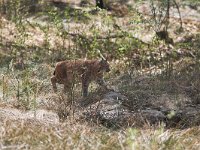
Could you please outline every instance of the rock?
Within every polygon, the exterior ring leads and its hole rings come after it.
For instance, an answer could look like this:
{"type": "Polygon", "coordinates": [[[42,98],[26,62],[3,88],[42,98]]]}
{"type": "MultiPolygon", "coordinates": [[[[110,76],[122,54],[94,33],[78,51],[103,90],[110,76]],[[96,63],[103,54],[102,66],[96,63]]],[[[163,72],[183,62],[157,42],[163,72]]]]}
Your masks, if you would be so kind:
{"type": "Polygon", "coordinates": [[[42,122],[48,123],[55,124],[59,123],[59,118],[57,114],[50,111],[40,109],[40,110],[33,111],[29,111],[24,114],[24,118],[29,118],[36,119],[42,122]]]}
{"type": "Polygon", "coordinates": [[[120,100],[120,102],[128,100],[127,97],[126,97],[123,95],[119,93],[112,91],[104,95],[105,99],[117,100],[119,102],[120,100]]]}
{"type": "Polygon", "coordinates": [[[141,126],[142,125],[146,124],[147,122],[151,124],[156,124],[161,122],[165,122],[167,117],[161,111],[149,109],[142,110],[138,112],[133,112],[127,107],[122,104],[127,102],[125,101],[128,101],[128,98],[120,93],[114,92],[113,91],[105,94],[103,99],[101,100],[97,103],[92,106],[93,110],[87,111],[88,112],[84,114],[91,119],[92,117],[93,119],[94,120],[98,120],[98,124],[100,122],[108,127],[117,127],[137,125],[141,126]]]}
{"type": "Polygon", "coordinates": [[[159,123],[161,122],[165,122],[167,118],[166,117],[162,112],[157,110],[148,109],[146,110],[141,110],[140,113],[141,117],[147,121],[148,123],[153,124],[159,123]]]}
{"type": "Polygon", "coordinates": [[[83,113],[86,119],[90,120],[95,121],[104,125],[107,127],[117,128],[122,127],[127,127],[134,126],[141,127],[147,125],[156,125],[161,123],[161,122],[165,123],[166,127],[177,127],[182,128],[187,127],[193,125],[199,125],[200,123],[200,106],[194,106],[186,105],[188,106],[183,105],[183,107],[179,108],[169,108],[164,105],[156,107],[150,106],[146,106],[141,108],[141,110],[131,110],[131,106],[127,106],[125,105],[128,101],[132,101],[125,96],[120,93],[114,91],[110,91],[102,96],[104,98],[102,98],[98,101],[89,105],[87,105],[87,111],[83,113]]]}
{"type": "Polygon", "coordinates": [[[0,118],[2,118],[7,119],[5,118],[12,120],[28,120],[37,121],[41,123],[50,124],[55,124],[59,123],[59,119],[58,115],[52,112],[46,110],[42,110],[41,108],[41,110],[29,111],[21,111],[17,109],[11,108],[1,108],[0,111],[0,118]]]}
{"type": "Polygon", "coordinates": [[[168,127],[172,127],[187,128],[185,127],[200,125],[200,105],[193,106],[189,106],[189,105],[187,106],[177,110],[172,114],[174,115],[168,115],[167,124],[168,127]]]}
{"type": "Polygon", "coordinates": [[[96,103],[91,107],[94,108],[90,111],[87,111],[87,112],[83,114],[87,117],[85,118],[93,118],[93,120],[99,121],[103,124],[110,127],[116,127],[121,126],[121,124],[127,119],[125,118],[129,118],[132,114],[126,107],[122,105],[122,102],[128,100],[127,97],[126,97],[120,93],[114,92],[115,91],[111,91],[103,95],[103,99],[96,103]]]}

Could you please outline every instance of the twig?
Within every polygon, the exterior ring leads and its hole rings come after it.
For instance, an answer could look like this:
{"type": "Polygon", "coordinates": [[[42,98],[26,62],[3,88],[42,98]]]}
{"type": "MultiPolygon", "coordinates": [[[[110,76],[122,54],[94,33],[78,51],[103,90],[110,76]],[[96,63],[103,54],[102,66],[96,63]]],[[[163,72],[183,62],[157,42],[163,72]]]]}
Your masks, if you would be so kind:
{"type": "MultiPolygon", "coordinates": [[[[137,40],[143,44],[148,45],[150,44],[148,43],[147,43],[138,38],[135,37],[129,34],[128,36],[128,33],[124,33],[126,34],[116,34],[105,36],[99,36],[95,37],[97,39],[101,39],[101,40],[105,39],[109,39],[122,38],[126,37],[127,38],[131,38],[137,40]]],[[[67,32],[65,30],[65,33],[73,37],[78,37],[84,39],[91,40],[92,42],[92,38],[93,39],[95,38],[93,36],[87,37],[86,37],[82,35],[77,33],[73,33],[67,32]]]]}
{"type": "Polygon", "coordinates": [[[180,19],[179,17],[180,22],[180,26],[181,24],[180,29],[183,29],[182,23],[182,19],[179,7],[176,1],[174,0],[173,1],[178,11],[179,15],[180,19]]]}

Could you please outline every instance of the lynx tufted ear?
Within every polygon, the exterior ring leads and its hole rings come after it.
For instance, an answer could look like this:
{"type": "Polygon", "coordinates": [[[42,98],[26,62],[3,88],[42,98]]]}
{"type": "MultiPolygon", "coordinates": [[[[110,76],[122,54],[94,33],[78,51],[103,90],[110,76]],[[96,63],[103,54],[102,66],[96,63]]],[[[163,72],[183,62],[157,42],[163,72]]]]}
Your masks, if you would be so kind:
{"type": "Polygon", "coordinates": [[[104,58],[102,58],[99,60],[100,64],[103,64],[107,62],[108,61],[104,58]]]}
{"type": "Polygon", "coordinates": [[[96,51],[98,52],[100,57],[105,60],[107,59],[103,56],[103,55],[99,49],[96,51]]]}
{"type": "Polygon", "coordinates": [[[112,54],[104,53],[102,54],[100,50],[97,50],[102,61],[103,60],[107,61],[111,61],[115,58],[114,57],[112,54]]]}

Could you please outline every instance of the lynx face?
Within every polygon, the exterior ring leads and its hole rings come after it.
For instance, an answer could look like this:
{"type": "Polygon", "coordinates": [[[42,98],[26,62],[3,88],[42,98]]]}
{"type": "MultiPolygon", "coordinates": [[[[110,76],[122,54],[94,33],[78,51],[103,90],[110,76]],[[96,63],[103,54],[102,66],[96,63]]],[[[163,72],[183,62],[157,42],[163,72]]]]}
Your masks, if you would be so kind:
{"type": "Polygon", "coordinates": [[[101,60],[73,60],[58,62],[56,65],[53,77],[51,77],[51,81],[53,88],[54,92],[58,91],[57,90],[56,83],[63,84],[64,84],[64,92],[66,92],[70,90],[73,84],[74,78],[75,76],[76,78],[76,79],[82,83],[82,87],[83,97],[86,97],[88,94],[88,88],[91,81],[96,81],[99,85],[104,87],[105,89],[106,87],[106,85],[103,78],[103,74],[104,72],[108,72],[110,71],[110,67],[108,62],[106,62],[108,61],[103,59],[101,60]]]}
{"type": "Polygon", "coordinates": [[[109,72],[110,70],[110,66],[108,62],[107,61],[107,60],[102,59],[99,64],[100,64],[100,71],[102,71],[109,72]]]}

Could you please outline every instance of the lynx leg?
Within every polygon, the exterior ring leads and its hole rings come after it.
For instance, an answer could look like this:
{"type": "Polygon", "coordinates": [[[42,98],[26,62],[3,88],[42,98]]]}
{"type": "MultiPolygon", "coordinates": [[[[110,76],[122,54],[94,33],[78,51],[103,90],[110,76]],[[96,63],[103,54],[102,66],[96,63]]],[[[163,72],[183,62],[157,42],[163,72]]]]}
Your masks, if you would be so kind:
{"type": "Polygon", "coordinates": [[[107,87],[105,82],[103,78],[98,78],[96,81],[100,86],[106,89],[107,87]]]}
{"type": "Polygon", "coordinates": [[[87,97],[88,96],[88,92],[89,82],[87,81],[82,81],[82,89],[83,97],[87,97]]]}
{"type": "Polygon", "coordinates": [[[54,92],[57,92],[56,81],[56,77],[54,75],[52,78],[51,76],[51,81],[53,88],[54,92]]]}
{"type": "Polygon", "coordinates": [[[70,88],[71,88],[69,84],[65,82],[64,85],[63,93],[69,93],[70,92],[70,88]]]}

